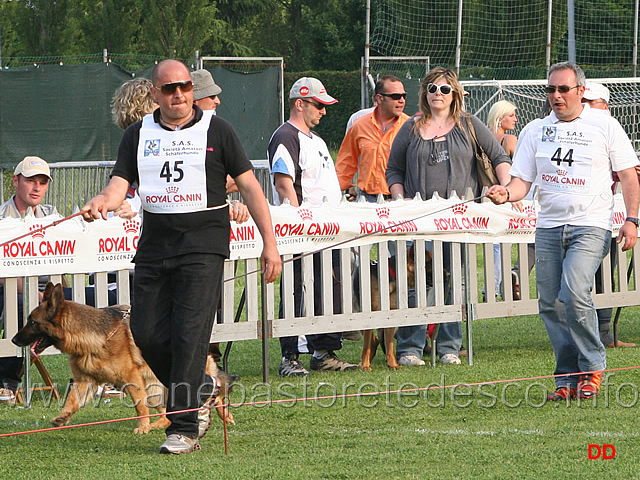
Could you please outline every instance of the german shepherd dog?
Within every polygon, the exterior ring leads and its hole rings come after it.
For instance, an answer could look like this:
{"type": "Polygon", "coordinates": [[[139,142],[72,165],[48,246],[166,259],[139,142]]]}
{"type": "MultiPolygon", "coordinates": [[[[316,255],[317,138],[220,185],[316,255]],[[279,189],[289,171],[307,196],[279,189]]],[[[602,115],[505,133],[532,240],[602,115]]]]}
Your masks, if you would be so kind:
{"type": "MultiPolygon", "coordinates": [[[[73,416],[95,393],[100,385],[105,383],[122,386],[133,401],[138,416],[149,416],[149,407],[153,407],[160,413],[165,414],[166,389],[155,376],[143,358],[133,339],[128,320],[129,307],[120,305],[102,308],[96,308],[65,300],[62,285],[49,282],[45,289],[42,302],[30,313],[27,324],[13,337],[12,342],[19,346],[31,345],[32,354],[38,355],[46,348],[52,345],[69,356],[70,369],[73,375],[73,381],[60,415],[50,422],[55,426],[67,425],[73,416]]],[[[212,359],[208,358],[207,371],[219,384],[219,394],[216,399],[216,405],[220,405],[235,378],[220,370],[212,359]]],[[[148,417],[139,419],[133,433],[147,433],[152,429],[167,428],[171,421],[164,414],[151,424],[148,417]]],[[[231,424],[235,422],[227,408],[216,408],[217,414],[231,424]]]]}
{"type": "MultiPolygon", "coordinates": [[[[371,362],[375,356],[378,345],[382,342],[382,348],[385,353],[387,365],[392,370],[402,369],[396,360],[394,346],[394,338],[396,327],[390,327],[377,330],[381,340],[377,338],[374,330],[364,330],[363,335],[363,344],[361,361],[360,365],[363,370],[371,371],[371,362]]],[[[370,265],[371,293],[371,305],[372,311],[380,311],[379,275],[379,267],[377,263],[372,261],[370,265]]],[[[398,309],[398,296],[395,272],[396,259],[392,256],[389,260],[389,277],[390,309],[398,309]]],[[[407,279],[409,289],[415,288],[415,251],[413,243],[407,253],[407,279]]],[[[433,284],[432,271],[432,256],[429,251],[425,251],[425,265],[427,286],[431,288],[433,284]]],[[[359,272],[355,272],[354,279],[354,297],[358,303],[359,293],[359,272]]]]}

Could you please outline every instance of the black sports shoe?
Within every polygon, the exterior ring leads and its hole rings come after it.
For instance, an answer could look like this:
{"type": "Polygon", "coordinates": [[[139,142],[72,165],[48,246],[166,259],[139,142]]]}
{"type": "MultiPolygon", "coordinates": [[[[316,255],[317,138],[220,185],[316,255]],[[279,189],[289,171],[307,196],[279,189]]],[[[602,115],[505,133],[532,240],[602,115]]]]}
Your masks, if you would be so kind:
{"type": "Polygon", "coordinates": [[[297,354],[292,354],[284,357],[280,365],[279,370],[279,375],[283,377],[288,376],[308,376],[309,372],[305,369],[301,362],[300,362],[297,354]]]}

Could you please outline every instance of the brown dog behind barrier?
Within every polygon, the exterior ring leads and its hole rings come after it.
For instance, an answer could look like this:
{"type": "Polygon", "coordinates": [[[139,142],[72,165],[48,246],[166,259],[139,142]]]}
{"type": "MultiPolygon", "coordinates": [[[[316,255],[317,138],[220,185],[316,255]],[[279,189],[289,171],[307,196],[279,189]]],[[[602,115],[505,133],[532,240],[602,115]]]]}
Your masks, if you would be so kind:
{"type": "MultiPolygon", "coordinates": [[[[376,353],[378,346],[381,342],[386,358],[388,368],[396,370],[401,368],[395,357],[394,340],[396,327],[389,327],[377,330],[382,338],[377,338],[374,330],[363,330],[363,341],[362,354],[360,366],[364,370],[371,370],[371,363],[376,353]]],[[[370,267],[371,289],[371,305],[372,311],[380,311],[379,272],[379,265],[375,262],[371,262],[370,267]]],[[[389,259],[389,277],[390,309],[398,309],[398,296],[395,272],[395,256],[389,259]]],[[[415,288],[415,254],[414,243],[407,252],[407,282],[410,289],[415,288]]],[[[427,286],[431,288],[433,284],[432,271],[432,256],[429,251],[425,251],[425,266],[427,286]]],[[[354,292],[359,292],[359,281],[357,273],[354,279],[354,292]]]]}
{"type": "MultiPolygon", "coordinates": [[[[52,345],[69,356],[69,363],[74,379],[60,415],[52,420],[52,425],[61,426],[69,423],[73,414],[93,397],[99,386],[104,383],[122,386],[133,402],[138,416],[149,416],[149,407],[155,408],[160,413],[165,413],[166,390],[147,365],[133,339],[127,318],[129,306],[119,306],[96,308],[65,300],[62,285],[47,284],[41,304],[30,313],[27,324],[13,337],[12,342],[19,346],[32,345],[32,352],[36,355],[52,345]]],[[[219,381],[219,393],[215,404],[220,406],[234,379],[219,368],[209,357],[207,364],[207,373],[219,381]]],[[[171,421],[164,415],[151,424],[148,417],[139,419],[133,433],[146,433],[151,429],[166,428],[171,421]]],[[[226,422],[235,423],[232,414],[225,408],[215,408],[221,419],[226,414],[226,422]]]]}

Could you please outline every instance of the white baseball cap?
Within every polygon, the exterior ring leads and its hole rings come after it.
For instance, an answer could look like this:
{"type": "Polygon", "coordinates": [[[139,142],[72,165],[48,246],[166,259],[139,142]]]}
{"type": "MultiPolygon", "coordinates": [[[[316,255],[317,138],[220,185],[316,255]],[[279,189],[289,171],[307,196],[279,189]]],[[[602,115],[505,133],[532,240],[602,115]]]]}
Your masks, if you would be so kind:
{"type": "Polygon", "coordinates": [[[323,84],[315,78],[311,77],[303,77],[296,81],[290,91],[289,97],[290,99],[303,98],[312,98],[323,104],[328,105],[337,103],[339,101],[327,94],[327,92],[323,84]]]}
{"type": "Polygon", "coordinates": [[[610,100],[610,94],[609,89],[605,86],[599,83],[593,82],[587,82],[585,86],[585,91],[583,97],[586,100],[596,100],[602,98],[608,105],[610,100]]]}
{"type": "Polygon", "coordinates": [[[45,160],[36,156],[27,156],[15,167],[14,175],[22,174],[25,177],[32,177],[38,175],[45,175],[51,180],[50,168],[45,160]]]}

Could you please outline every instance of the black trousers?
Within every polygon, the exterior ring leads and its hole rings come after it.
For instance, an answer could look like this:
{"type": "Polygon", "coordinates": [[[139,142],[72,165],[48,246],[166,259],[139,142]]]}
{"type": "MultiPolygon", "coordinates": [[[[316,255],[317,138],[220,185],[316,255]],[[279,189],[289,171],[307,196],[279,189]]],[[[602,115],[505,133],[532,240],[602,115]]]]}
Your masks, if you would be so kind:
{"type": "MultiPolygon", "coordinates": [[[[308,344],[308,351],[301,351],[301,343],[299,337],[280,337],[282,356],[298,353],[312,353],[316,350],[339,350],[342,346],[342,332],[306,335],[306,340],[308,344]]],[[[302,260],[295,260],[293,264],[294,276],[294,299],[295,317],[303,317],[303,301],[306,288],[303,284],[302,269],[302,260]]],[[[341,304],[340,279],[340,255],[338,250],[333,250],[332,255],[332,262],[333,314],[342,313],[341,304]]],[[[314,315],[324,315],[322,302],[323,296],[321,285],[321,253],[313,254],[314,286],[314,315]]],[[[281,290],[280,319],[284,316],[282,297],[283,291],[281,282],[281,290]]]]}
{"type": "MultiPolygon", "coordinates": [[[[220,295],[224,257],[214,254],[198,254],[194,253],[147,263],[137,263],[135,269],[134,299],[131,316],[131,328],[136,343],[141,350],[144,358],[163,385],[168,388],[167,411],[171,412],[197,408],[210,396],[213,388],[209,377],[205,375],[206,360],[213,322],[220,295]]],[[[167,435],[179,434],[196,439],[198,431],[197,411],[170,415],[171,424],[166,431],[167,435]]]]}

